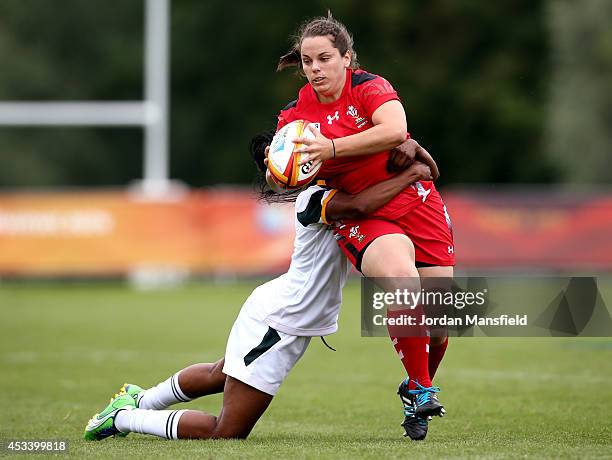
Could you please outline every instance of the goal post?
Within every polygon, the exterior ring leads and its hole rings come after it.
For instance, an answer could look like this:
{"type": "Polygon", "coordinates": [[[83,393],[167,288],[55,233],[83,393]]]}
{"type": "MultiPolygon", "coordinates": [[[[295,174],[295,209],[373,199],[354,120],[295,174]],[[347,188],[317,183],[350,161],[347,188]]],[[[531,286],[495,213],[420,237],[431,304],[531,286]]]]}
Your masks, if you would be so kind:
{"type": "Polygon", "coordinates": [[[141,101],[89,101],[67,102],[23,101],[0,101],[0,126],[132,126],[142,127],[144,131],[143,174],[141,188],[145,195],[160,196],[170,190],[168,147],[169,143],[168,128],[169,20],[169,0],[145,0],[144,65],[144,87],[145,99],[141,101]]]}

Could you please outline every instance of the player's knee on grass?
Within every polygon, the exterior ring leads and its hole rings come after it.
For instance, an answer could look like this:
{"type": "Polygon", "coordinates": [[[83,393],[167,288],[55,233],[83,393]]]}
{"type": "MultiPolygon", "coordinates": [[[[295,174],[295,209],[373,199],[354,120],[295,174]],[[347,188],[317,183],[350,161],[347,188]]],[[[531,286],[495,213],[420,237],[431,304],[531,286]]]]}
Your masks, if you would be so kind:
{"type": "Polygon", "coordinates": [[[252,430],[265,409],[262,410],[257,408],[250,410],[247,406],[245,411],[232,411],[231,416],[227,411],[223,411],[217,419],[217,423],[211,438],[218,439],[246,439],[252,430]]]}
{"type": "Polygon", "coordinates": [[[178,429],[178,436],[182,439],[246,439],[252,430],[256,422],[261,414],[259,412],[243,414],[237,413],[233,416],[224,415],[224,411],[217,417],[198,411],[187,411],[181,418],[178,429]]]}
{"type": "Polygon", "coordinates": [[[211,437],[217,439],[246,439],[273,399],[273,396],[256,389],[245,383],[232,377],[228,376],[226,382],[224,393],[223,409],[217,418],[217,422],[215,428],[211,437]]]}
{"type": "Polygon", "coordinates": [[[246,439],[252,430],[253,426],[249,427],[225,427],[215,431],[212,439],[246,439]]]}
{"type": "Polygon", "coordinates": [[[226,417],[224,421],[221,415],[218,417],[198,411],[187,411],[181,418],[178,428],[178,437],[181,439],[245,439],[254,427],[254,423],[250,420],[242,420],[238,419],[230,420],[226,417]]]}
{"type": "Polygon", "coordinates": [[[178,439],[210,439],[214,435],[218,422],[218,417],[199,411],[188,410],[181,416],[178,427],[178,439]]]}

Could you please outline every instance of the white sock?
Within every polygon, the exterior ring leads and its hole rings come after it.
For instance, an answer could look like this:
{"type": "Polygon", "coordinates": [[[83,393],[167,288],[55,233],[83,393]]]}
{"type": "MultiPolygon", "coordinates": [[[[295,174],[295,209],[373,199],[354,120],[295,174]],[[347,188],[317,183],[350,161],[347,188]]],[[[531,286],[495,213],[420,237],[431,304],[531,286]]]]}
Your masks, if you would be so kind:
{"type": "Polygon", "coordinates": [[[156,386],[146,390],[140,395],[137,404],[139,409],[149,409],[160,410],[165,409],[174,404],[181,402],[187,402],[193,400],[186,396],[180,388],[178,381],[180,371],[156,386]]]}
{"type": "Polygon", "coordinates": [[[175,440],[178,439],[178,427],[179,421],[182,415],[187,410],[166,410],[162,411],[139,409],[134,409],[130,410],[121,410],[115,417],[114,423],[116,428],[122,432],[133,432],[158,436],[163,438],[175,440]]]}

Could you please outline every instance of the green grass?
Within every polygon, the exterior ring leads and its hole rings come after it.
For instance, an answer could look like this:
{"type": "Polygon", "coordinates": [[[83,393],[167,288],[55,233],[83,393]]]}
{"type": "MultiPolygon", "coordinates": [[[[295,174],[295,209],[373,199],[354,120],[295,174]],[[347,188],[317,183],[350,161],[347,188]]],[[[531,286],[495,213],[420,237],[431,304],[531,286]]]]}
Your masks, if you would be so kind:
{"type": "MultiPolygon", "coordinates": [[[[465,338],[452,340],[436,382],[443,390],[440,397],[447,409],[447,417],[431,421],[428,440],[417,444],[402,437],[400,402],[394,392],[404,372],[387,338],[360,338],[358,284],[350,285],[345,291],[346,300],[341,317],[340,332],[328,340],[339,352],[333,353],[315,339],[247,441],[171,441],[140,435],[91,443],[80,439],[86,422],[125,381],[150,386],[190,363],[214,361],[223,355],[227,335],[241,305],[255,283],[243,283],[222,285],[196,284],[170,291],[140,292],[118,285],[65,285],[0,284],[0,439],[61,438],[70,440],[70,456],[140,458],[388,458],[452,458],[475,457],[498,458],[599,458],[612,456],[612,341],[608,339],[524,339],[465,338]]],[[[215,395],[182,406],[218,413],[222,398],[215,395]]]]}

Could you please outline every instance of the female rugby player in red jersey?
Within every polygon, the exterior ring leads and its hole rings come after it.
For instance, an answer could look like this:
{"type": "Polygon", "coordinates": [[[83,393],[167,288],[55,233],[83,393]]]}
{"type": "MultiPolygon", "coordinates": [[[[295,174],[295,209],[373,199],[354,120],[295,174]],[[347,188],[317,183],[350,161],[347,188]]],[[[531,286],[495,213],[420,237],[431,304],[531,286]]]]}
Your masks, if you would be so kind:
{"type": "MultiPolygon", "coordinates": [[[[307,154],[303,161],[323,162],[318,178],[325,179],[330,186],[351,193],[357,193],[369,186],[391,177],[389,150],[401,144],[409,137],[404,109],[396,92],[388,81],[381,77],[359,69],[352,39],[345,26],[330,16],[313,19],[302,25],[290,52],[280,58],[278,71],[295,65],[306,76],[308,83],[301,88],[297,98],[280,112],[277,129],[294,120],[303,119],[320,124],[320,132],[310,125],[315,139],[298,138],[294,142],[303,144],[299,151],[307,154]]],[[[401,279],[402,285],[418,291],[428,278],[449,278],[453,277],[454,249],[451,224],[444,204],[432,181],[420,181],[408,187],[386,205],[365,219],[343,221],[344,225],[336,229],[339,244],[354,266],[367,277],[401,279]]],[[[403,337],[400,330],[389,326],[390,336],[409,377],[400,384],[399,392],[404,404],[406,434],[414,439],[423,439],[426,434],[428,416],[444,414],[444,409],[435,395],[440,389],[432,386],[431,381],[444,354],[448,341],[445,333],[443,337],[403,337]]],[[[410,141],[402,147],[408,153],[426,153],[415,141],[410,141]]],[[[387,314],[391,317],[401,315],[396,306],[387,314]]],[[[409,163],[410,159],[400,159],[399,163],[409,163]]]]}

